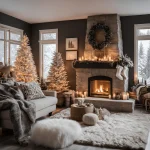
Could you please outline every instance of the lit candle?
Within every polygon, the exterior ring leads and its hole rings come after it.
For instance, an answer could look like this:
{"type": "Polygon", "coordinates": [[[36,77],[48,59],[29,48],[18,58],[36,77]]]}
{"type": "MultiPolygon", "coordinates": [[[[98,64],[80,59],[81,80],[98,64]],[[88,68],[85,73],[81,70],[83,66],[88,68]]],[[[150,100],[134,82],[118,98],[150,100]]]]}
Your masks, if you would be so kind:
{"type": "Polygon", "coordinates": [[[122,96],[123,98],[123,100],[127,100],[127,96],[126,92],[123,92],[122,96]]]}
{"type": "Polygon", "coordinates": [[[129,93],[127,91],[127,99],[129,99],[129,93]]]}
{"type": "Polygon", "coordinates": [[[111,99],[111,95],[109,95],[109,99],[111,99]]]}
{"type": "Polygon", "coordinates": [[[79,93],[80,92],[76,91],[76,97],[78,97],[79,93]]]}
{"type": "Polygon", "coordinates": [[[97,57],[95,55],[94,60],[97,61],[97,57]]]}
{"type": "Polygon", "coordinates": [[[81,96],[83,99],[85,97],[83,93],[81,96]]]}
{"type": "Polygon", "coordinates": [[[81,59],[83,58],[79,57],[79,61],[83,60],[81,59]]]}
{"type": "Polygon", "coordinates": [[[106,61],[106,56],[104,56],[104,61],[106,61]]]}
{"type": "Polygon", "coordinates": [[[113,94],[113,99],[117,98],[116,97],[116,94],[114,92],[113,94]]]}
{"type": "Polygon", "coordinates": [[[82,56],[82,60],[84,60],[84,56],[82,56]]]}
{"type": "Polygon", "coordinates": [[[87,97],[87,92],[84,92],[84,96],[87,97]]]}

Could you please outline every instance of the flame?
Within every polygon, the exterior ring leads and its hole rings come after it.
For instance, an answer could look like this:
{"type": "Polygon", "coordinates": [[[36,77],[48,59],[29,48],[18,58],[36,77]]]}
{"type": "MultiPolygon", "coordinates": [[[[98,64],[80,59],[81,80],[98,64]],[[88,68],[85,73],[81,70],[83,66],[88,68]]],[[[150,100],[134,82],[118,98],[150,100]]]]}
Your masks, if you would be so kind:
{"type": "Polygon", "coordinates": [[[96,89],[96,92],[100,93],[104,92],[103,88],[103,84],[102,86],[101,84],[99,89],[96,89]]]}

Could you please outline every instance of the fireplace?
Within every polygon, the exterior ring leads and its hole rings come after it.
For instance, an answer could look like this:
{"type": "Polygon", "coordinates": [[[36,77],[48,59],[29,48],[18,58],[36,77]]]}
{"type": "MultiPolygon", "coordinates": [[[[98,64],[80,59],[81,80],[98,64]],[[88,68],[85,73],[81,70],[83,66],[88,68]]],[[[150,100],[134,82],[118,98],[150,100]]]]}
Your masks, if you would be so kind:
{"type": "Polygon", "coordinates": [[[112,98],[112,78],[105,76],[92,76],[94,77],[89,77],[88,80],[88,96],[93,97],[109,98],[110,95],[112,98]]]}

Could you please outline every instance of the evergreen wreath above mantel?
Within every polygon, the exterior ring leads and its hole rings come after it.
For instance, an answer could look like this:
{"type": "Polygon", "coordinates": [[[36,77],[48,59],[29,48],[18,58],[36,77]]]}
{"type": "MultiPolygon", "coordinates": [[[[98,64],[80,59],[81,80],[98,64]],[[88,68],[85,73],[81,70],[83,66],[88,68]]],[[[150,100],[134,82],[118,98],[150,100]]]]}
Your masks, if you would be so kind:
{"type": "Polygon", "coordinates": [[[97,23],[97,24],[92,26],[89,32],[88,36],[88,40],[89,44],[93,47],[93,49],[101,50],[105,47],[107,47],[107,45],[111,43],[111,32],[109,27],[103,23],[97,23]]]}

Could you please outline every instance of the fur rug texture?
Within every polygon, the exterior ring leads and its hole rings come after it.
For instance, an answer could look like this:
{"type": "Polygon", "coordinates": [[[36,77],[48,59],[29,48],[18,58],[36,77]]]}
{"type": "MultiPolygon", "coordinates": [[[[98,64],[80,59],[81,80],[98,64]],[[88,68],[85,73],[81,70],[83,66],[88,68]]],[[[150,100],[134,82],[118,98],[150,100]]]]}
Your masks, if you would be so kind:
{"type": "Polygon", "coordinates": [[[64,148],[68,146],[73,144],[81,135],[82,131],[81,127],[79,123],[75,121],[66,119],[44,119],[46,120],[39,121],[34,125],[32,131],[31,140],[37,145],[39,145],[51,148],[64,148]]]}
{"type": "MultiPolygon", "coordinates": [[[[85,126],[81,121],[82,130],[82,134],[76,141],[76,143],[80,144],[97,146],[101,147],[116,148],[126,149],[130,150],[133,149],[140,150],[144,150],[146,146],[150,129],[150,114],[146,114],[142,112],[136,111],[133,113],[113,113],[108,117],[109,116],[104,116],[104,120],[99,120],[98,123],[94,126],[85,126]]],[[[52,118],[70,118],[70,108],[64,110],[59,113],[58,113],[51,117],[52,118]]]]}

